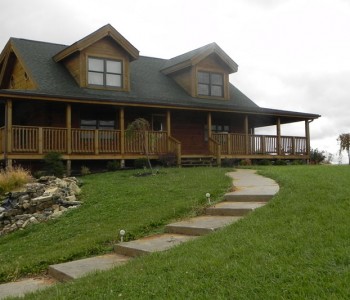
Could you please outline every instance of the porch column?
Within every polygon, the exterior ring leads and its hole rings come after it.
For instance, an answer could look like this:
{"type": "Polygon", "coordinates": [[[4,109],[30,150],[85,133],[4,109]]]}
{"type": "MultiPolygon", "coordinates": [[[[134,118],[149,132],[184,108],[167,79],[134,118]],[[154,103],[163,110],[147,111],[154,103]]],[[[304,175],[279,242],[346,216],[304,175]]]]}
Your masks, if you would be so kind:
{"type": "Polygon", "coordinates": [[[125,122],[124,118],[125,118],[124,112],[124,108],[120,108],[119,113],[119,119],[120,125],[119,123],[120,133],[120,149],[122,156],[125,152],[125,122]]]}
{"type": "Polygon", "coordinates": [[[208,112],[207,118],[208,134],[208,138],[211,138],[212,136],[212,129],[211,131],[212,125],[212,117],[211,112],[208,112]]]}
{"type": "Polygon", "coordinates": [[[170,151],[170,141],[169,137],[171,136],[171,114],[170,110],[167,110],[166,115],[166,121],[167,137],[167,147],[169,153],[170,151]]]}
{"type": "Polygon", "coordinates": [[[305,129],[306,145],[306,154],[309,155],[310,155],[310,131],[309,122],[310,124],[309,120],[305,120],[305,129]]]}
{"type": "Polygon", "coordinates": [[[279,116],[277,119],[277,125],[276,123],[277,129],[277,155],[281,155],[281,122],[279,116]]]}
{"type": "Polygon", "coordinates": [[[245,115],[244,122],[245,138],[245,154],[248,155],[249,153],[249,122],[248,115],[245,115]]]}
{"type": "Polygon", "coordinates": [[[71,121],[71,115],[72,113],[71,104],[67,104],[66,109],[66,119],[67,137],[67,154],[71,154],[72,152],[72,135],[71,128],[72,130],[71,121]]]}
{"type": "Polygon", "coordinates": [[[10,99],[6,101],[5,112],[5,117],[6,135],[4,148],[5,152],[5,162],[7,167],[11,167],[12,165],[12,159],[8,159],[7,156],[8,153],[11,153],[12,149],[12,120],[13,112],[12,99],[11,101],[10,99]]]}

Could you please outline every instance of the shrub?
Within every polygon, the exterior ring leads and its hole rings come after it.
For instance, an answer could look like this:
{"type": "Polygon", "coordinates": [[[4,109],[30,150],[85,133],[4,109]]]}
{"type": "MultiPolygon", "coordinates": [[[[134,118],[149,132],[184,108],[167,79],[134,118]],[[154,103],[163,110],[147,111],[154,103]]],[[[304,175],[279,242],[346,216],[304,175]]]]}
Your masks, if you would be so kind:
{"type": "Polygon", "coordinates": [[[45,165],[45,171],[47,175],[53,175],[57,177],[62,177],[64,173],[64,166],[62,156],[60,153],[56,152],[49,152],[49,153],[45,155],[44,159],[45,165]]]}
{"type": "Polygon", "coordinates": [[[250,159],[242,159],[239,163],[240,166],[251,166],[252,164],[252,163],[250,159]]]}
{"type": "Polygon", "coordinates": [[[145,158],[138,158],[140,159],[136,159],[134,162],[134,167],[137,169],[142,169],[147,168],[149,164],[148,165],[148,160],[145,158]]]}
{"type": "Polygon", "coordinates": [[[310,160],[311,164],[319,164],[324,161],[326,157],[325,157],[324,153],[325,153],[324,151],[320,151],[316,148],[317,149],[311,149],[310,152],[310,160]]]}
{"type": "Polygon", "coordinates": [[[291,165],[304,165],[305,163],[305,161],[303,160],[293,160],[291,163],[291,165]]]}
{"type": "Polygon", "coordinates": [[[3,192],[8,192],[20,187],[25,184],[29,182],[33,179],[29,171],[24,169],[21,167],[7,167],[6,169],[2,169],[0,172],[0,191],[3,192]]]}
{"type": "Polygon", "coordinates": [[[265,159],[261,159],[263,160],[258,160],[257,163],[259,165],[266,165],[264,166],[268,165],[272,165],[272,164],[271,160],[265,159]]]}
{"type": "Polygon", "coordinates": [[[282,165],[287,165],[288,164],[286,160],[276,160],[275,163],[275,165],[284,166],[282,165]]]}
{"type": "Polygon", "coordinates": [[[221,160],[221,167],[234,167],[234,166],[239,164],[239,162],[235,159],[231,159],[225,158],[221,160]]]}
{"type": "Polygon", "coordinates": [[[164,154],[159,156],[159,161],[161,162],[162,166],[167,167],[172,167],[176,166],[177,162],[177,157],[175,153],[171,152],[164,154]]]}
{"type": "Polygon", "coordinates": [[[120,167],[120,162],[116,160],[112,160],[114,161],[109,161],[107,162],[107,166],[106,166],[108,171],[115,171],[119,169],[120,167]]]}
{"type": "Polygon", "coordinates": [[[85,166],[81,166],[81,175],[84,176],[91,174],[90,169],[89,168],[85,166]]]}

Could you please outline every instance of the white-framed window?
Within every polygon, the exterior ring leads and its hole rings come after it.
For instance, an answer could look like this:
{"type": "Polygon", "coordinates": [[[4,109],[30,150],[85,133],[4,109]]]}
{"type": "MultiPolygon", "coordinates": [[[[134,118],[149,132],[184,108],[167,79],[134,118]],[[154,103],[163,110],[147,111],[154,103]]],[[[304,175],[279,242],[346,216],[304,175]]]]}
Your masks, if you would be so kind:
{"type": "Polygon", "coordinates": [[[88,60],[88,85],[95,86],[102,86],[106,87],[119,88],[123,87],[123,68],[122,61],[101,58],[89,57],[88,60]]]}
{"type": "Polygon", "coordinates": [[[206,96],[219,97],[223,97],[224,95],[224,81],[223,74],[217,73],[199,71],[197,75],[198,82],[197,87],[198,91],[198,95],[206,96]]]}

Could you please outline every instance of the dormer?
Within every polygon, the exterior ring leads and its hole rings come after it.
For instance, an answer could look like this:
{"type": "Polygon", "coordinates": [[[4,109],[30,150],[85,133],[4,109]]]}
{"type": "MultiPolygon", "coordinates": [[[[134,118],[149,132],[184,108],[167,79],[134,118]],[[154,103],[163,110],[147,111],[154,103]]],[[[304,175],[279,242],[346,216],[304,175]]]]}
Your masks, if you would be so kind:
{"type": "Polygon", "coordinates": [[[170,76],[174,80],[193,97],[211,99],[221,99],[225,100],[229,99],[229,74],[237,72],[238,66],[215,42],[176,57],[169,60],[167,62],[162,70],[163,74],[170,76]]]}
{"type": "Polygon", "coordinates": [[[120,91],[130,91],[130,62],[139,58],[139,51],[116,30],[112,26],[108,24],[91,34],[56,54],[53,58],[55,62],[59,62],[63,64],[73,77],[80,87],[98,89],[104,89],[120,91]]]}

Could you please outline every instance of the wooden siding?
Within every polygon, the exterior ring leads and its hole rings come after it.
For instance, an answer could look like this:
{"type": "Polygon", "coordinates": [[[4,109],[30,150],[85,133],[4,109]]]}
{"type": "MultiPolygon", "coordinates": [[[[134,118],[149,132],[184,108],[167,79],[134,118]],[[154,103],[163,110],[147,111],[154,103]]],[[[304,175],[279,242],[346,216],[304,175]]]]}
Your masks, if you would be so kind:
{"type": "Polygon", "coordinates": [[[15,59],[12,67],[12,71],[9,75],[10,80],[9,81],[6,88],[9,89],[22,89],[27,90],[33,89],[35,88],[35,84],[33,82],[29,77],[24,68],[18,59],[15,59]]]}
{"type": "Polygon", "coordinates": [[[81,61],[79,53],[75,53],[64,60],[63,63],[65,67],[69,72],[71,75],[75,80],[79,86],[83,86],[81,84],[83,73],[82,75],[81,68],[81,61]]]}
{"type": "Polygon", "coordinates": [[[193,81],[192,76],[192,68],[187,68],[171,75],[172,79],[176,81],[176,83],[180,85],[187,93],[193,97],[195,96],[194,93],[193,81]]]}

